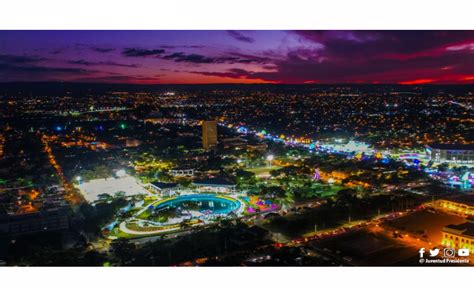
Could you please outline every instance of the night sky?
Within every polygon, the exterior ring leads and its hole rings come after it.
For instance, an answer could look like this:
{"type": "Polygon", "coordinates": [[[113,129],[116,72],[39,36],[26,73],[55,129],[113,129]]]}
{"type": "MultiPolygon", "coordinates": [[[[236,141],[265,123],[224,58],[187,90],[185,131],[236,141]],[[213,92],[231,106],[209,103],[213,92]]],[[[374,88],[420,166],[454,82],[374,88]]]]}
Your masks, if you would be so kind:
{"type": "Polygon", "coordinates": [[[54,81],[155,84],[232,83],[388,83],[411,84],[433,83],[440,84],[461,84],[474,83],[474,31],[0,31],[0,82],[21,81],[54,81]]]}

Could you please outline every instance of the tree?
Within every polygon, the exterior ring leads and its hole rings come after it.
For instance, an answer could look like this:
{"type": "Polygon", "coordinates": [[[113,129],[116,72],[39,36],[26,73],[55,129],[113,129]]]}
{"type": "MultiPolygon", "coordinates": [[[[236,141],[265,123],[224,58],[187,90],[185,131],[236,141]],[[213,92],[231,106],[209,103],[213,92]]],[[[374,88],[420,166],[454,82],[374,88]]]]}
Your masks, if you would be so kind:
{"type": "Polygon", "coordinates": [[[243,170],[237,170],[235,176],[236,174],[236,180],[239,187],[246,187],[257,184],[256,183],[256,178],[254,173],[252,172],[247,171],[243,170]]]}
{"type": "Polygon", "coordinates": [[[193,182],[189,179],[182,179],[184,178],[180,179],[179,178],[178,183],[179,185],[185,188],[189,187],[192,183],[193,182]]]}
{"type": "Polygon", "coordinates": [[[102,200],[107,200],[112,198],[112,195],[111,195],[107,193],[102,193],[96,196],[99,198],[97,199],[102,200]]]}
{"type": "Polygon", "coordinates": [[[438,171],[443,172],[447,171],[449,167],[450,166],[446,163],[443,163],[438,166],[438,171]]]}
{"type": "Polygon", "coordinates": [[[118,191],[114,194],[114,198],[119,199],[117,198],[122,198],[126,197],[126,192],[122,191],[118,191]]]}
{"type": "Polygon", "coordinates": [[[94,250],[93,250],[86,253],[85,253],[84,257],[83,262],[85,266],[102,266],[107,260],[107,256],[94,250]]]}
{"type": "Polygon", "coordinates": [[[115,240],[114,240],[111,245],[111,249],[112,253],[122,264],[124,263],[128,263],[133,258],[133,254],[136,249],[135,245],[134,244],[129,242],[127,239],[120,238],[115,240]]]}
{"type": "Polygon", "coordinates": [[[291,206],[294,202],[293,195],[291,192],[287,191],[286,191],[284,195],[273,199],[272,201],[278,205],[282,210],[286,210],[291,207],[291,206]]]}

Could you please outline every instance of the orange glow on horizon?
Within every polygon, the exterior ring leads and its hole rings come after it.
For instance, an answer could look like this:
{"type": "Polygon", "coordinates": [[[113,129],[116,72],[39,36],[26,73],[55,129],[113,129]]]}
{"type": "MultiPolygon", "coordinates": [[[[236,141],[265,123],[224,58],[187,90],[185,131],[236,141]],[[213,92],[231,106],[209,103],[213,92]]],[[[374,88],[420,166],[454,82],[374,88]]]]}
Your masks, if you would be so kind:
{"type": "Polygon", "coordinates": [[[431,83],[437,81],[433,79],[416,79],[414,80],[406,81],[397,83],[403,85],[411,85],[422,84],[426,84],[431,83]]]}

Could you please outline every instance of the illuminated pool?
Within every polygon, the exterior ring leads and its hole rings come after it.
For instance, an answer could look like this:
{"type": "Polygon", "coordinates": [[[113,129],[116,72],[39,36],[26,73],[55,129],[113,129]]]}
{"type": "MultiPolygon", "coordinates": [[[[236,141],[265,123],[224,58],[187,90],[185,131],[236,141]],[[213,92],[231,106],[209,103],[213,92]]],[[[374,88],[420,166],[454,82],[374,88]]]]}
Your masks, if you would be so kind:
{"type": "Polygon", "coordinates": [[[188,195],[182,195],[176,198],[163,201],[153,206],[153,210],[158,213],[170,209],[174,209],[186,213],[192,213],[192,216],[211,215],[224,215],[233,212],[235,213],[241,206],[241,202],[236,199],[225,196],[221,196],[212,194],[192,194],[188,195]]]}

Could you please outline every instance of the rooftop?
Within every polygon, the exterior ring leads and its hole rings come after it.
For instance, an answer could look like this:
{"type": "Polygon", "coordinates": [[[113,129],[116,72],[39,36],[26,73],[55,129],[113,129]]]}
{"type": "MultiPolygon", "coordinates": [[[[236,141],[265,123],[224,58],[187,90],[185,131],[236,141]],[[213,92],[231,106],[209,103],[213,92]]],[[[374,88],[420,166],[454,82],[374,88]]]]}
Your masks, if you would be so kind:
{"type": "Polygon", "coordinates": [[[151,182],[151,186],[152,185],[160,189],[174,188],[177,187],[178,184],[177,183],[173,183],[157,182],[151,182]]]}
{"type": "Polygon", "coordinates": [[[193,184],[198,185],[220,186],[235,186],[235,184],[225,179],[219,178],[209,178],[205,179],[197,180],[193,181],[193,184]]]}
{"type": "Polygon", "coordinates": [[[444,226],[444,230],[447,230],[449,233],[449,230],[455,230],[456,232],[460,232],[465,236],[474,237],[474,221],[469,221],[464,223],[456,225],[452,224],[445,227],[444,226]]]}
{"type": "Polygon", "coordinates": [[[470,194],[466,195],[465,194],[461,195],[458,195],[452,198],[444,198],[442,199],[451,202],[459,203],[464,204],[470,206],[474,206],[474,194],[470,194]]]}
{"type": "Polygon", "coordinates": [[[474,144],[433,144],[429,145],[432,149],[454,150],[474,150],[474,144]]]}

